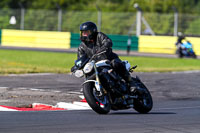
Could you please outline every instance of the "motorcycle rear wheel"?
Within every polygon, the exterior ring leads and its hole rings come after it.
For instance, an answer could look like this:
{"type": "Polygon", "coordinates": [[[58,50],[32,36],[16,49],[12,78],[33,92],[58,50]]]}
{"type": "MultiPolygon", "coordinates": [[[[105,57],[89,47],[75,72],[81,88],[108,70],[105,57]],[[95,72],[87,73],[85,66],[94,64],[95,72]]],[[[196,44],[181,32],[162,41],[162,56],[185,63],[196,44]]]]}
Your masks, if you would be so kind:
{"type": "Polygon", "coordinates": [[[94,111],[99,114],[106,114],[110,112],[111,105],[110,104],[109,99],[108,101],[108,96],[104,95],[99,97],[95,88],[95,87],[94,83],[90,82],[86,83],[83,86],[83,93],[85,98],[87,102],[94,111]]]}
{"type": "Polygon", "coordinates": [[[197,57],[195,53],[193,53],[192,58],[196,59],[197,57]]]}
{"type": "Polygon", "coordinates": [[[138,112],[144,114],[148,113],[152,108],[153,106],[153,102],[152,97],[149,91],[145,85],[140,81],[137,81],[137,87],[138,87],[144,91],[144,93],[142,94],[138,94],[138,100],[137,98],[134,102],[134,109],[138,112]]]}

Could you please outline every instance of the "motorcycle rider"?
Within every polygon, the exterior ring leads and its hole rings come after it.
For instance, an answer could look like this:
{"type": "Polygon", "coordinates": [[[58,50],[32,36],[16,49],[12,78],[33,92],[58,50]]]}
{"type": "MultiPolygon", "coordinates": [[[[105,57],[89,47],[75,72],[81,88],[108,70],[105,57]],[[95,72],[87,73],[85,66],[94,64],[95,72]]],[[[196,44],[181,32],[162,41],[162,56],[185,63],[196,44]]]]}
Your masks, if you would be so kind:
{"type": "Polygon", "coordinates": [[[185,36],[180,32],[178,32],[178,37],[176,45],[181,44],[182,44],[182,42],[185,38],[185,36]]]}
{"type": "Polygon", "coordinates": [[[181,44],[182,46],[183,41],[185,38],[185,36],[180,32],[178,32],[178,38],[176,44],[177,49],[177,53],[180,53],[182,56],[182,49],[181,44]]]}
{"type": "Polygon", "coordinates": [[[130,92],[134,92],[138,88],[134,87],[134,83],[129,72],[127,71],[125,66],[119,58],[117,54],[115,54],[112,50],[112,45],[113,45],[112,41],[108,36],[101,32],[99,32],[98,33],[96,24],[92,22],[85,22],[80,25],[80,37],[81,43],[79,47],[78,48],[78,58],[83,57],[81,56],[86,56],[89,58],[93,56],[95,54],[104,51],[106,51],[106,53],[102,54],[95,59],[97,60],[101,60],[106,59],[110,60],[111,64],[113,68],[125,81],[129,83],[130,88],[130,92]]]}

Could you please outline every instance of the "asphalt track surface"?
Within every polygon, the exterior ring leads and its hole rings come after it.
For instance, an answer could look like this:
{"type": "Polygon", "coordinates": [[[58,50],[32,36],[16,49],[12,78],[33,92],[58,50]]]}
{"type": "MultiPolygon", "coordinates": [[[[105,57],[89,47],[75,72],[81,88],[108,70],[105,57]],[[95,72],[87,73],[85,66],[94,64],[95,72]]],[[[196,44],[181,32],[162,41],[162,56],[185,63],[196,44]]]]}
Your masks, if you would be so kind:
{"type": "MultiPolygon", "coordinates": [[[[136,73],[149,89],[153,97],[154,106],[149,114],[139,114],[133,109],[118,111],[112,111],[107,115],[99,115],[91,110],[67,111],[43,111],[35,112],[37,111],[29,112],[0,112],[0,133],[63,133],[67,132],[72,133],[122,133],[122,132],[131,133],[135,132],[140,133],[160,133],[158,132],[167,133],[200,133],[200,83],[200,71],[192,71],[194,72],[166,73],[136,73]]],[[[67,74],[58,75],[54,74],[52,75],[40,75],[6,76],[0,76],[0,85],[13,87],[17,86],[26,87],[49,89],[57,89],[63,91],[63,93],[73,90],[79,92],[81,80],[67,74]]]]}

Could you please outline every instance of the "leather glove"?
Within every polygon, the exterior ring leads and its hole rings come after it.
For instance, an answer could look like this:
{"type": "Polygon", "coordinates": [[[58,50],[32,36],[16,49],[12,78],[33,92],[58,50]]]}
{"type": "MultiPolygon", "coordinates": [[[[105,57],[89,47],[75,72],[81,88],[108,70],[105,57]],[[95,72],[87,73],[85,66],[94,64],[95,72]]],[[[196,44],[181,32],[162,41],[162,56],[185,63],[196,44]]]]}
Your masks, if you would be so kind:
{"type": "Polygon", "coordinates": [[[74,66],[71,68],[71,72],[74,72],[77,68],[78,67],[74,66]]]}

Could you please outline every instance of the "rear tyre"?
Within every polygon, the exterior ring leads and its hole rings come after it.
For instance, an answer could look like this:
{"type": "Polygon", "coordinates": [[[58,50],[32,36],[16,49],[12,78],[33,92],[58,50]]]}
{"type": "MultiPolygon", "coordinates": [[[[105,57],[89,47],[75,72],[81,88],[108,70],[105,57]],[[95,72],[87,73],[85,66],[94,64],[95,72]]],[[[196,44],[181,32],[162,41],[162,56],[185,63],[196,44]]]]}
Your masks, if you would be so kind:
{"type": "Polygon", "coordinates": [[[138,88],[143,90],[143,93],[141,94],[137,94],[137,93],[135,94],[139,96],[138,97],[134,102],[134,108],[137,112],[142,113],[144,114],[149,112],[152,108],[153,106],[153,102],[152,97],[146,86],[140,81],[137,81],[137,87],[140,87],[138,88]]]}
{"type": "Polygon", "coordinates": [[[83,86],[83,93],[85,98],[87,102],[94,111],[99,114],[106,114],[110,112],[110,107],[111,109],[110,103],[108,99],[108,96],[107,95],[99,96],[98,92],[96,91],[94,83],[90,82],[86,83],[83,86]]]}
{"type": "Polygon", "coordinates": [[[193,53],[192,58],[196,59],[197,57],[195,53],[193,53]]]}

